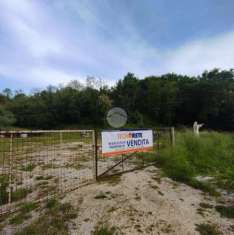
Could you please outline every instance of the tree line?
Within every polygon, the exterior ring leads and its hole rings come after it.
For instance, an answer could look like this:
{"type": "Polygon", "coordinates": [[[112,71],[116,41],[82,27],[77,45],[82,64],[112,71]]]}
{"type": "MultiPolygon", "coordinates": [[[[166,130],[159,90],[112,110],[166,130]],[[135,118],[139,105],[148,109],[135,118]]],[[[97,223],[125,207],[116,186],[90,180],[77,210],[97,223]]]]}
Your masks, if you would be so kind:
{"type": "Polygon", "coordinates": [[[72,81],[65,86],[53,87],[51,86],[46,89],[27,94],[21,91],[13,92],[9,89],[4,89],[0,94],[0,124],[1,128],[13,125],[26,128],[41,128],[46,129],[72,127],[108,127],[105,119],[107,111],[112,107],[122,107],[128,114],[128,126],[142,127],[157,126],[191,126],[194,121],[205,123],[206,128],[225,130],[234,130],[234,70],[224,70],[214,69],[197,76],[189,76],[179,75],[172,73],[159,76],[149,76],[142,79],[137,78],[133,73],[129,73],[112,87],[105,86],[101,80],[89,77],[85,86],[77,81],[72,81]]]}

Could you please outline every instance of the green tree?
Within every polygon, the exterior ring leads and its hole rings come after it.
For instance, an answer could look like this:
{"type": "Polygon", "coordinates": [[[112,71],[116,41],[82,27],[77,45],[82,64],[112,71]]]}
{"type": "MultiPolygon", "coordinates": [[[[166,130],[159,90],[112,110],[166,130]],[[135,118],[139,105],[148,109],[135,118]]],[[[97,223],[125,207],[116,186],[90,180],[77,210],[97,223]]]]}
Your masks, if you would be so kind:
{"type": "Polygon", "coordinates": [[[15,118],[13,114],[9,111],[8,111],[2,106],[0,106],[0,128],[2,128],[10,126],[14,124],[15,122],[15,118]]]}

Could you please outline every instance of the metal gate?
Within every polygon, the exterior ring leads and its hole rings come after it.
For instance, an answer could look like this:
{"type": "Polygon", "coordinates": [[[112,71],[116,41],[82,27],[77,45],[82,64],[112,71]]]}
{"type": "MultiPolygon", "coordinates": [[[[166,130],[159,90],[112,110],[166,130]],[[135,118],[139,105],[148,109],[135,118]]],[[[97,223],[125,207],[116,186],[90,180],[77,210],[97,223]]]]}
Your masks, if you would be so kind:
{"type": "Polygon", "coordinates": [[[118,155],[119,156],[107,157],[102,157],[101,144],[101,133],[96,133],[96,178],[99,179],[103,177],[112,175],[119,174],[126,172],[131,171],[154,164],[157,160],[157,158],[160,154],[161,151],[165,148],[172,147],[175,143],[175,135],[173,127],[168,127],[164,128],[159,128],[153,129],[153,134],[154,144],[153,151],[148,153],[143,153],[139,152],[135,153],[118,155]]]}
{"type": "Polygon", "coordinates": [[[25,201],[35,201],[44,199],[56,194],[58,195],[75,189],[82,185],[86,184],[94,179],[94,130],[63,130],[61,131],[11,131],[7,132],[3,131],[0,132],[0,215],[14,209],[19,202],[25,201]]]}

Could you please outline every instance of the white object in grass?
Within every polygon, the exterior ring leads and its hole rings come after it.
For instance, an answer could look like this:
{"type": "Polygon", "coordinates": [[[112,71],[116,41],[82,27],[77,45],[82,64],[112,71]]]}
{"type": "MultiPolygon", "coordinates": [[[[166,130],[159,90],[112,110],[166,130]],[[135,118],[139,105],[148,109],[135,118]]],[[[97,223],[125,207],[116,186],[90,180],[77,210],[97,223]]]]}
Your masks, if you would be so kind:
{"type": "Polygon", "coordinates": [[[198,123],[196,120],[193,125],[194,134],[199,136],[199,129],[205,124],[201,123],[203,124],[198,124],[198,123]]]}

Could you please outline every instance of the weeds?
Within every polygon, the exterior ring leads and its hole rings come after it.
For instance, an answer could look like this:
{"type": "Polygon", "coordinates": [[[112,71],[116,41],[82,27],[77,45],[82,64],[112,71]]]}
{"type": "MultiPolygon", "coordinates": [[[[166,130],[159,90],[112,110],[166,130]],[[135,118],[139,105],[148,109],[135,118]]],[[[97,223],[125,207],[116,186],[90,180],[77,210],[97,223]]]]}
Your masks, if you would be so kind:
{"type": "Polygon", "coordinates": [[[222,217],[230,218],[234,218],[234,206],[224,206],[218,205],[220,206],[216,206],[215,209],[219,212],[222,217]]]}
{"type": "Polygon", "coordinates": [[[84,168],[85,167],[81,164],[76,162],[77,163],[69,163],[64,166],[67,168],[73,168],[77,170],[80,170],[84,168]]]}
{"type": "Polygon", "coordinates": [[[201,206],[197,209],[197,213],[204,217],[206,214],[207,211],[208,213],[208,209],[212,209],[213,207],[213,205],[205,203],[203,203],[203,202],[198,205],[201,206]]]}
{"type": "Polygon", "coordinates": [[[33,171],[33,169],[37,166],[34,164],[27,164],[26,166],[22,166],[21,170],[24,171],[29,171],[29,172],[33,171]]]}
{"type": "Polygon", "coordinates": [[[197,208],[197,213],[203,217],[205,216],[205,212],[206,212],[203,208],[199,207],[201,208],[197,208]]]}
{"type": "Polygon", "coordinates": [[[21,205],[19,212],[13,217],[9,220],[9,223],[12,224],[22,224],[24,220],[26,220],[30,218],[31,218],[31,213],[30,215],[31,211],[32,211],[38,207],[39,206],[35,203],[31,202],[27,202],[22,204],[21,205]]]}
{"type": "Polygon", "coordinates": [[[36,175],[35,180],[39,180],[37,181],[41,180],[44,180],[44,176],[37,176],[36,175]]]}
{"type": "MultiPolygon", "coordinates": [[[[0,205],[3,205],[8,203],[8,196],[9,198],[8,187],[9,186],[8,177],[6,176],[0,176],[0,205]]],[[[33,191],[31,189],[23,188],[18,188],[14,191],[12,191],[11,196],[11,201],[13,202],[18,201],[24,198],[30,193],[33,191]]]]}
{"type": "Polygon", "coordinates": [[[0,205],[3,205],[7,203],[8,201],[8,193],[7,191],[9,183],[9,179],[8,175],[1,175],[0,178],[0,205]]]}
{"type": "Polygon", "coordinates": [[[200,203],[199,206],[204,209],[212,209],[213,207],[213,205],[205,203],[200,203]]]}
{"type": "Polygon", "coordinates": [[[43,188],[48,186],[49,182],[47,181],[41,181],[35,185],[38,187],[39,187],[43,188]]]}
{"type": "Polygon", "coordinates": [[[32,217],[31,216],[31,215],[27,213],[25,214],[20,214],[22,213],[18,214],[13,217],[9,220],[9,224],[19,225],[21,224],[26,220],[32,217]]]}
{"type": "Polygon", "coordinates": [[[199,138],[192,133],[188,131],[184,133],[178,133],[176,137],[177,142],[175,147],[172,149],[164,149],[161,154],[157,159],[157,164],[163,169],[167,176],[168,176],[175,180],[186,183],[195,188],[200,189],[212,195],[219,196],[214,187],[223,186],[229,190],[234,190],[234,150],[233,137],[228,134],[224,134],[213,132],[202,132],[199,138]],[[194,178],[197,176],[212,176],[216,182],[211,182],[199,181],[194,178]],[[221,183],[225,182],[225,184],[221,183]]]}
{"type": "Polygon", "coordinates": [[[53,178],[54,177],[50,175],[46,176],[43,176],[39,175],[41,176],[36,176],[36,178],[35,179],[39,181],[40,180],[48,180],[53,178]]]}
{"type": "Polygon", "coordinates": [[[196,229],[199,233],[200,232],[201,235],[223,235],[218,229],[216,225],[207,224],[203,223],[204,224],[200,224],[196,225],[196,229]]]}
{"type": "Polygon", "coordinates": [[[73,207],[68,203],[63,204],[59,202],[55,199],[49,199],[45,206],[46,211],[44,215],[40,216],[38,219],[31,224],[15,234],[16,235],[43,235],[47,234],[52,235],[69,235],[68,230],[68,224],[70,220],[76,218],[77,214],[73,207]]]}
{"type": "Polygon", "coordinates": [[[110,227],[106,225],[104,225],[96,229],[94,233],[92,234],[95,235],[117,235],[116,228],[114,227],[110,227]]]}
{"type": "Polygon", "coordinates": [[[103,177],[100,178],[99,182],[103,183],[101,182],[107,183],[113,186],[118,185],[121,181],[121,176],[120,174],[118,175],[114,175],[103,177]]]}
{"type": "Polygon", "coordinates": [[[21,208],[20,209],[21,213],[28,213],[32,211],[38,207],[38,205],[36,203],[32,202],[26,202],[22,204],[21,203],[21,208]]]}
{"type": "Polygon", "coordinates": [[[45,208],[46,208],[50,210],[59,206],[59,202],[54,198],[49,199],[46,203],[45,208]]]}
{"type": "Polygon", "coordinates": [[[32,189],[22,188],[18,188],[18,189],[12,192],[12,202],[20,200],[24,198],[30,193],[32,192],[32,189]]]}
{"type": "Polygon", "coordinates": [[[107,197],[105,193],[101,192],[94,197],[96,199],[106,199],[107,197]]]}
{"type": "Polygon", "coordinates": [[[202,190],[202,191],[207,193],[212,196],[216,196],[216,197],[220,195],[220,193],[216,191],[216,189],[210,184],[206,182],[202,182],[197,180],[193,178],[192,178],[185,181],[183,182],[186,183],[192,187],[196,189],[202,190]]]}

